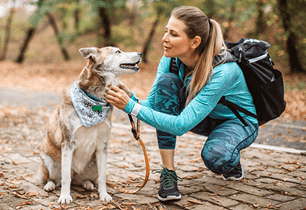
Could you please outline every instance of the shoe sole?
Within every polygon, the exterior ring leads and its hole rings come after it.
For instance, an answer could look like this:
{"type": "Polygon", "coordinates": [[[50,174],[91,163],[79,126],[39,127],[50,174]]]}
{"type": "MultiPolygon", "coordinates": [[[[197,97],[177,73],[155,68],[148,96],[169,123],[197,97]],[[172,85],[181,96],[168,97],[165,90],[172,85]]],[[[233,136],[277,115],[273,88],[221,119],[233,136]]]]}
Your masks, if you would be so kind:
{"type": "Polygon", "coordinates": [[[179,196],[171,195],[170,195],[165,198],[163,198],[158,195],[158,199],[161,201],[165,201],[176,200],[180,200],[181,198],[181,193],[179,196]]]}
{"type": "Polygon", "coordinates": [[[242,169],[242,176],[238,178],[234,177],[230,177],[226,178],[223,176],[223,180],[234,181],[238,181],[244,178],[244,172],[242,169]]]}

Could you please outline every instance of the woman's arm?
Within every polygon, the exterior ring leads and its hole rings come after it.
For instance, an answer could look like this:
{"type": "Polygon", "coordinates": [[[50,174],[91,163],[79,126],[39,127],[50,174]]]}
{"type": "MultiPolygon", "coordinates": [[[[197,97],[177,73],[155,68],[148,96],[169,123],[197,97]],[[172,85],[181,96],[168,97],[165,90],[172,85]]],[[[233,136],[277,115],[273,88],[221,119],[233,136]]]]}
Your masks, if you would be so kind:
{"type": "MultiPolygon", "coordinates": [[[[130,100],[124,110],[125,112],[130,113],[134,113],[137,117],[137,118],[154,127],[159,130],[173,134],[179,136],[189,131],[203,120],[214,108],[217,104],[220,99],[231,86],[235,80],[233,74],[229,74],[229,73],[222,69],[214,74],[210,82],[207,84],[178,116],[175,116],[155,111],[152,109],[147,107],[141,106],[130,100]]],[[[225,68],[225,64],[221,66],[216,68],[225,68]]]]}

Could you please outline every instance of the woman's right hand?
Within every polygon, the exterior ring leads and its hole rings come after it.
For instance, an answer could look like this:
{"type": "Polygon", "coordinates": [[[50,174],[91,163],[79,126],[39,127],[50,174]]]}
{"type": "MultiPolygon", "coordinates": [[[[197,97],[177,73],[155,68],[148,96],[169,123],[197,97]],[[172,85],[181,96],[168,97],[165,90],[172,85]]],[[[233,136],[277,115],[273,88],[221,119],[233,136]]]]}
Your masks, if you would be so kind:
{"type": "Polygon", "coordinates": [[[120,81],[119,82],[119,88],[125,91],[127,95],[131,98],[132,97],[132,93],[131,92],[127,87],[125,84],[120,81]]]}

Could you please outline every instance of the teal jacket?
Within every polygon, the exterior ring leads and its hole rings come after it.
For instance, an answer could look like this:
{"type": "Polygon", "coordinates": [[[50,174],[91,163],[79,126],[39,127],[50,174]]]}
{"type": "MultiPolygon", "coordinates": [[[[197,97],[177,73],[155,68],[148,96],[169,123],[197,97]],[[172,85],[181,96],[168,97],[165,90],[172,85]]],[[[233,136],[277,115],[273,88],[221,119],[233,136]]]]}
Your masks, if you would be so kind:
{"type": "MultiPolygon", "coordinates": [[[[176,116],[162,113],[153,110],[154,99],[156,88],[156,82],[161,75],[169,72],[169,70],[171,59],[163,56],[159,64],[156,78],[151,90],[146,100],[141,101],[141,108],[137,116],[138,119],[162,131],[180,136],[189,131],[202,121],[202,120],[208,116],[214,119],[219,119],[224,120],[237,118],[230,109],[223,105],[217,103],[223,95],[228,100],[255,114],[256,114],[256,111],[252,96],[247,87],[242,71],[236,62],[231,62],[220,65],[213,69],[213,75],[211,79],[188,105],[184,109],[180,114],[176,116]]],[[[136,96],[133,93],[132,96],[124,110],[126,113],[130,114],[138,100],[136,96]]],[[[179,77],[183,82],[184,70],[184,64],[177,59],[177,63],[179,70],[179,77]]],[[[239,112],[242,117],[254,124],[258,124],[258,120],[239,112]]],[[[184,85],[187,87],[192,76],[190,76],[185,80],[184,85]]]]}

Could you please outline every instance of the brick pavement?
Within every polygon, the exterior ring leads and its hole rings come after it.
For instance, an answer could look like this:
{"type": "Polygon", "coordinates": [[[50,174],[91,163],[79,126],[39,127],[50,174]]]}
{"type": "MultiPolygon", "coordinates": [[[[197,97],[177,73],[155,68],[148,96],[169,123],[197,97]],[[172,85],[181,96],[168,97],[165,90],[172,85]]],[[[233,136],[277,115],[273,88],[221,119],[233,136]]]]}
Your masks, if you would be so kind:
{"type": "MultiPolygon", "coordinates": [[[[35,174],[39,165],[39,142],[45,137],[45,125],[49,115],[47,110],[30,111],[22,109],[18,110],[13,109],[0,113],[0,209],[6,210],[15,209],[115,209],[188,209],[200,210],[207,209],[211,210],[228,209],[237,210],[260,209],[274,209],[287,210],[306,209],[306,156],[276,151],[253,148],[248,148],[241,153],[241,160],[245,173],[245,178],[241,181],[224,181],[220,175],[216,175],[208,170],[204,165],[201,159],[200,154],[205,138],[186,135],[178,138],[176,153],[177,174],[185,180],[178,184],[183,197],[180,201],[163,203],[159,202],[156,196],[158,187],[159,174],[151,174],[147,185],[136,194],[124,194],[108,188],[109,193],[113,196],[113,203],[106,204],[99,201],[97,190],[87,191],[78,186],[72,186],[73,203],[62,207],[56,203],[61,189],[57,188],[54,192],[46,193],[41,186],[34,185],[35,174]]],[[[132,136],[127,126],[116,123],[112,130],[109,142],[107,172],[108,181],[118,183],[127,187],[133,189],[141,184],[145,175],[143,157],[140,145],[132,136]]],[[[150,161],[150,170],[160,168],[160,159],[158,151],[155,133],[146,126],[142,126],[141,137],[145,144],[150,161]]]]}

